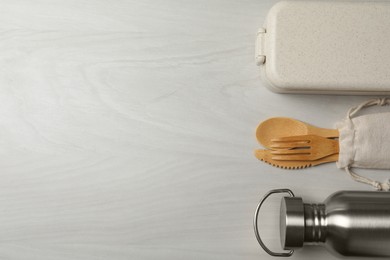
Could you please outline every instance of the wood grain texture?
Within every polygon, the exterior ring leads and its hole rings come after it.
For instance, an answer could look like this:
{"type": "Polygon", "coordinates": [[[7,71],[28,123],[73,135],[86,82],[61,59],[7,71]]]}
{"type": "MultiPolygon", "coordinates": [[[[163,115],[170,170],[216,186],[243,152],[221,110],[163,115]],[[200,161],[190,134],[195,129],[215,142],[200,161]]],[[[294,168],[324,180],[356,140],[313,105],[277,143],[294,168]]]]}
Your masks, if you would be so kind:
{"type": "MultiPolygon", "coordinates": [[[[308,170],[289,172],[260,163],[252,154],[253,148],[260,148],[255,139],[254,131],[259,122],[271,116],[289,116],[323,127],[331,128],[335,122],[343,117],[348,107],[367,99],[363,97],[280,95],[269,92],[262,84],[254,60],[254,34],[262,24],[267,11],[276,1],[190,0],[81,0],[1,0],[0,8],[0,259],[251,259],[271,259],[257,246],[252,229],[252,215],[260,195],[273,188],[288,187],[312,201],[320,201],[335,190],[366,187],[353,182],[332,164],[308,170]]],[[[263,234],[269,244],[278,247],[277,208],[263,212],[263,234]]],[[[308,249],[296,252],[295,259],[332,258],[323,249],[308,249]]],[[[278,199],[270,199],[276,205],[278,199]]]]}

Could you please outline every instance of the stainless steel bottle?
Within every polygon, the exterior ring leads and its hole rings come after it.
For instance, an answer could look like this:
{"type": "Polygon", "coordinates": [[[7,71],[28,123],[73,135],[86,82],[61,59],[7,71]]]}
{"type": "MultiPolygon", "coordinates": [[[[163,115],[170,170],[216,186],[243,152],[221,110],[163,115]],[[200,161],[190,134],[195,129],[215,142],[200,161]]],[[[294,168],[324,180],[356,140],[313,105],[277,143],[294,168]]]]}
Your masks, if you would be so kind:
{"type": "Polygon", "coordinates": [[[267,253],[274,256],[291,256],[296,248],[299,248],[306,244],[311,244],[324,245],[329,249],[345,256],[390,256],[390,192],[366,191],[343,191],[337,192],[328,197],[323,204],[308,204],[303,202],[301,198],[295,197],[292,191],[287,189],[280,189],[268,192],[260,202],[255,212],[254,223],[255,234],[260,244],[267,253]],[[283,249],[291,251],[281,253],[277,253],[273,252],[266,247],[260,237],[258,227],[258,214],[263,203],[272,193],[288,193],[290,197],[284,197],[281,202],[280,221],[281,242],[283,249]]]}

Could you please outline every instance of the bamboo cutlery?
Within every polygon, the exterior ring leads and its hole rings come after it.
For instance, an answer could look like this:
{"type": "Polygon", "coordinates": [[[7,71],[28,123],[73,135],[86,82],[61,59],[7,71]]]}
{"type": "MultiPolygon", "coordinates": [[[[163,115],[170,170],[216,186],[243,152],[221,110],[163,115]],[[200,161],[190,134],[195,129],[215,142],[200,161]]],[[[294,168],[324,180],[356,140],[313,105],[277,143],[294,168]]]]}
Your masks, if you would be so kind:
{"type": "Polygon", "coordinates": [[[270,150],[263,150],[257,149],[254,153],[258,159],[277,167],[288,169],[301,169],[329,162],[334,162],[338,160],[339,146],[338,137],[339,135],[338,130],[315,127],[294,119],[282,117],[267,119],[259,125],[256,131],[256,137],[260,144],[270,150]]]}

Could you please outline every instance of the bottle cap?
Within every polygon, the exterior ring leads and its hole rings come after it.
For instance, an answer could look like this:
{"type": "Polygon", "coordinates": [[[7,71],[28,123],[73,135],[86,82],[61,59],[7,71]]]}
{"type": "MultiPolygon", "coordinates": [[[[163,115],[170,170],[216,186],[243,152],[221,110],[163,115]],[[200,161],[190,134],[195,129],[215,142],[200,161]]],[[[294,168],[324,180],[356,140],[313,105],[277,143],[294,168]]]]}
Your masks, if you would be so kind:
{"type": "Polygon", "coordinates": [[[301,197],[283,197],[281,202],[280,213],[280,232],[281,244],[283,249],[292,249],[302,247],[304,242],[305,226],[304,209],[304,205],[301,197]]]}
{"type": "Polygon", "coordinates": [[[282,244],[284,249],[292,247],[298,247],[303,245],[304,223],[303,207],[303,203],[301,198],[296,198],[294,194],[291,190],[287,189],[276,189],[268,192],[264,196],[260,201],[255,211],[253,222],[255,235],[260,245],[268,254],[272,256],[283,257],[289,257],[294,253],[294,249],[290,249],[286,252],[275,252],[271,250],[266,246],[262,240],[259,232],[258,221],[260,210],[265,200],[271,195],[277,193],[285,193],[289,194],[291,200],[285,200],[286,196],[282,201],[281,212],[281,232],[282,244]]]}

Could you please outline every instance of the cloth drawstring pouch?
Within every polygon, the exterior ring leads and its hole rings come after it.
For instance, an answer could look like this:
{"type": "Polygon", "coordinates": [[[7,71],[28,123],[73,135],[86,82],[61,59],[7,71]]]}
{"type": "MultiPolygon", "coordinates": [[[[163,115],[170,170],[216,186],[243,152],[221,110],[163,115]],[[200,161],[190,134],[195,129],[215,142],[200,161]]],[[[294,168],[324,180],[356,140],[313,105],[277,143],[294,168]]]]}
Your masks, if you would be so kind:
{"type": "Polygon", "coordinates": [[[347,114],[347,117],[341,122],[336,125],[339,131],[339,159],[337,163],[337,167],[343,169],[356,181],[371,185],[378,190],[388,191],[390,188],[390,181],[381,182],[359,175],[354,172],[352,168],[378,169],[390,169],[390,112],[377,113],[361,115],[358,115],[358,112],[375,105],[384,106],[390,104],[390,99],[385,98],[370,100],[350,109],[347,114]]]}

